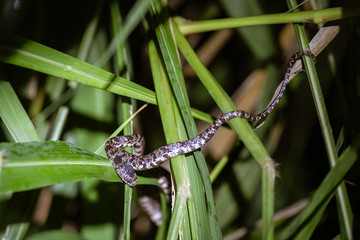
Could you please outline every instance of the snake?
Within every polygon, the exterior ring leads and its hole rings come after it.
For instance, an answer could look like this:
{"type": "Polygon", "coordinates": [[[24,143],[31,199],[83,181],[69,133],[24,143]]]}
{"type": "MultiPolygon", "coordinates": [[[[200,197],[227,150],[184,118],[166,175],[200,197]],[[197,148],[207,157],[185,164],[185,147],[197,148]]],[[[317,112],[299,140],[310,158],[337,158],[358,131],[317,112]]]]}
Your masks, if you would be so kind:
{"type": "MultiPolygon", "coordinates": [[[[315,55],[309,51],[301,51],[294,54],[290,59],[288,63],[284,77],[281,83],[281,87],[276,96],[268,106],[259,114],[253,115],[243,110],[237,110],[226,113],[217,118],[208,128],[192,139],[168,144],[160,147],[148,154],[144,155],[145,140],[143,136],[139,134],[124,136],[118,136],[108,139],[105,144],[105,152],[108,158],[111,162],[117,174],[123,181],[125,183],[132,187],[136,186],[138,182],[137,176],[135,171],[141,171],[159,167],[162,163],[173,157],[183,154],[189,153],[199,149],[209,141],[220,127],[222,125],[227,121],[236,117],[243,118],[250,122],[258,121],[267,117],[273,110],[279,102],[284,93],[287,86],[290,80],[290,74],[294,64],[300,57],[305,55],[311,57],[314,62],[316,59],[315,55]],[[124,147],[134,147],[132,154],[124,150],[124,147]]],[[[295,73],[305,70],[302,69],[295,73]]]]}

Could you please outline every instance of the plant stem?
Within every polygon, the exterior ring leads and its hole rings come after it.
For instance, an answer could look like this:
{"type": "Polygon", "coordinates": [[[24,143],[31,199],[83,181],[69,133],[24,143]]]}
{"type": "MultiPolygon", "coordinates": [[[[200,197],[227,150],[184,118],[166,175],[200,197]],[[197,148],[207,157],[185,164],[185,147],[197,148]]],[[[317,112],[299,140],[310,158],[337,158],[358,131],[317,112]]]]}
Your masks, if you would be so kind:
{"type": "Polygon", "coordinates": [[[179,27],[181,32],[186,35],[191,34],[210,31],[214,31],[229,28],[236,28],[248,26],[265,25],[275,24],[294,23],[304,23],[302,22],[320,23],[342,19],[356,16],[360,16],[360,8],[356,8],[348,9],[340,7],[332,8],[310,11],[305,11],[289,13],[281,13],[257,16],[253,16],[240,18],[232,18],[209,20],[189,22],[191,21],[179,21],[179,27]]]}
{"type": "MultiPolygon", "coordinates": [[[[327,154],[329,161],[330,167],[333,168],[339,160],[331,127],[325,103],[316,69],[315,64],[310,57],[304,57],[304,63],[310,86],[321,129],[327,154]]],[[[352,226],[353,216],[350,205],[345,186],[346,185],[342,184],[336,189],[336,195],[339,217],[343,221],[340,221],[340,226],[342,234],[347,239],[353,239],[352,234],[352,226]]],[[[304,26],[301,24],[294,24],[295,33],[298,39],[298,42],[302,51],[306,50],[308,51],[310,50],[309,43],[304,26]]],[[[287,0],[290,9],[296,7],[297,3],[295,0],[287,0]]]]}

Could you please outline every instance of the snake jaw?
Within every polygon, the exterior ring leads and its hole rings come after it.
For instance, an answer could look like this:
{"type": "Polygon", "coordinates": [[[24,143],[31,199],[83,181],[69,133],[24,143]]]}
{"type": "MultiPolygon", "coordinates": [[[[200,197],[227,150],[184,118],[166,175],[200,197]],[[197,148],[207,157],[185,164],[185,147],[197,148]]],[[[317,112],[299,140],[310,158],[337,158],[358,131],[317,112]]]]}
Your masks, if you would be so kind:
{"type": "Polygon", "coordinates": [[[135,187],[138,183],[137,175],[136,174],[134,170],[131,166],[127,164],[121,163],[122,164],[118,164],[114,165],[116,172],[118,175],[124,182],[125,183],[132,187],[135,187]]]}

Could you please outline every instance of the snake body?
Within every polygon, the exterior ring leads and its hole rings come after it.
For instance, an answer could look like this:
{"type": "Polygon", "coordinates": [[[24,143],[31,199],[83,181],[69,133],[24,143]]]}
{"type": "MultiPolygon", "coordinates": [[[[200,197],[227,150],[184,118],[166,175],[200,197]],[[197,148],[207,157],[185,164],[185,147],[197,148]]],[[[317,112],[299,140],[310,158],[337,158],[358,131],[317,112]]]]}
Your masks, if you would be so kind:
{"type": "Polygon", "coordinates": [[[135,170],[146,170],[158,167],[167,160],[175,156],[191,152],[200,148],[209,141],[220,127],[222,125],[227,121],[233,118],[238,117],[244,118],[251,122],[261,120],[270,114],[278,103],[283,95],[287,85],[289,83],[290,73],[294,64],[298,58],[304,55],[311,57],[315,62],[315,55],[308,51],[301,51],[292,56],[288,63],[285,75],[278,93],[269,106],[262,112],[256,115],[252,115],[246,111],[240,110],[229,112],[224,114],[218,118],[204,131],[194,138],[184,141],[172,143],[163,146],[146,155],[143,155],[145,143],[144,137],[138,134],[127,136],[119,136],[111,138],[105,143],[105,151],[109,159],[112,163],[119,177],[127,184],[131,186],[136,186],[138,181],[135,170]],[[134,153],[131,154],[122,148],[130,146],[134,147],[134,153]]]}

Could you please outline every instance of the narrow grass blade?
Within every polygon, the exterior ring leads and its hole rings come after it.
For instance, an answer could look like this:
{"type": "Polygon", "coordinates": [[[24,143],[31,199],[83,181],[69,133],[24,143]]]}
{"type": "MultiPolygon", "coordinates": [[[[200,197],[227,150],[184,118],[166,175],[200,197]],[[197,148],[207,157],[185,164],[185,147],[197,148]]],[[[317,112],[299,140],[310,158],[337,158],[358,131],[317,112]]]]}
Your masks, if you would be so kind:
{"type": "Polygon", "coordinates": [[[89,50],[93,41],[96,31],[101,15],[102,9],[103,11],[104,0],[100,0],[96,9],[96,11],[93,17],[89,22],[83,35],[83,37],[79,47],[79,51],[77,55],[77,58],[85,62],[90,51],[89,50]]]}
{"type": "MultiPolygon", "coordinates": [[[[119,95],[126,96],[152,104],[156,104],[156,100],[154,92],[135,83],[129,81],[97,67],[65,54],[37,43],[5,32],[0,29],[0,51],[1,61],[55,76],[63,78],[97,88],[104,89],[119,95]]],[[[195,109],[191,109],[192,115],[197,118],[207,122],[212,122],[213,118],[208,114],[195,109]]]]}
{"type": "MultiPolygon", "coordinates": [[[[166,75],[158,54],[155,44],[153,40],[148,40],[148,46],[149,54],[155,88],[157,92],[162,92],[158,96],[159,107],[162,119],[164,119],[163,124],[165,135],[168,141],[174,142],[179,141],[179,131],[183,131],[183,129],[177,129],[176,123],[175,108],[174,101],[166,75]]],[[[188,218],[188,213],[186,205],[188,196],[188,194],[185,195],[181,186],[176,194],[174,210],[170,220],[170,223],[167,235],[167,239],[173,239],[177,238],[181,228],[180,225],[184,217],[188,218]]],[[[178,185],[188,185],[188,169],[184,162],[186,161],[184,156],[177,156],[171,161],[180,161],[184,166],[183,168],[178,170],[178,174],[174,171],[174,178],[178,185]]],[[[185,228],[181,230],[185,235],[190,235],[190,228],[185,228]]]]}
{"type": "Polygon", "coordinates": [[[301,230],[296,236],[294,239],[295,240],[311,239],[311,237],[313,233],[321,219],[327,207],[333,196],[332,194],[319,208],[316,212],[311,218],[307,224],[301,230]]]}
{"type": "Polygon", "coordinates": [[[105,180],[115,181],[119,179],[113,169],[110,162],[84,149],[79,148],[69,143],[52,141],[47,142],[40,142],[18,143],[13,144],[9,143],[0,143],[2,166],[2,170],[0,191],[1,193],[21,191],[39,188],[45,186],[52,185],[58,183],[71,182],[94,177],[98,177],[105,180]]]}
{"type": "MultiPolygon", "coordinates": [[[[263,63],[267,61],[275,55],[277,50],[275,41],[274,34],[271,30],[271,27],[267,25],[260,25],[252,27],[240,27],[235,30],[242,39],[253,56],[256,61],[263,63]]],[[[257,1],[247,0],[242,1],[232,0],[219,0],[220,3],[224,9],[226,14],[229,18],[234,20],[234,18],[239,19],[245,18],[249,16],[258,16],[263,14],[262,6],[261,2],[257,1]]],[[[268,68],[270,65],[274,65],[274,61],[270,61],[266,64],[268,68]]],[[[268,84],[271,84],[271,81],[267,81],[268,84]]],[[[220,18],[220,23],[222,20],[220,18]]]]}
{"type": "Polygon", "coordinates": [[[121,95],[130,97],[153,104],[156,104],[154,92],[143,87],[111,73],[75,58],[45,46],[40,44],[5,32],[1,29],[0,34],[0,51],[1,61],[7,63],[23,67],[48,74],[74,81],[93,87],[102,89],[121,95]]]}
{"type": "Polygon", "coordinates": [[[7,130],[10,134],[15,142],[19,142],[38,141],[40,140],[34,127],[30,119],[19,100],[9,82],[4,81],[0,81],[0,116],[2,120],[5,125],[7,130]]]}
{"type": "MultiPolygon", "coordinates": [[[[173,213],[177,213],[171,218],[171,220],[168,233],[166,239],[169,240],[174,240],[179,239],[180,227],[184,217],[186,217],[187,213],[186,203],[187,201],[187,196],[182,192],[180,192],[176,194],[174,209],[173,213]]],[[[185,236],[186,233],[181,234],[185,236]]]]}
{"type": "MultiPolygon", "coordinates": [[[[124,187],[124,204],[123,208],[124,212],[123,221],[123,229],[120,238],[126,240],[130,240],[131,212],[132,199],[133,193],[133,189],[129,186],[125,184],[124,187]]],[[[126,25],[123,25],[121,16],[120,11],[120,7],[117,1],[112,1],[110,5],[111,20],[113,33],[116,36],[114,40],[119,36],[125,36],[127,32],[126,31],[126,25]]],[[[126,71],[124,75],[126,75],[128,79],[126,80],[130,81],[129,76],[133,75],[126,66],[128,65],[129,58],[126,56],[127,50],[125,46],[128,45],[124,42],[115,45],[116,47],[116,58],[117,62],[116,66],[117,72],[119,69],[126,68],[126,71]]],[[[122,111],[121,113],[122,119],[129,119],[133,115],[133,111],[135,103],[131,99],[127,97],[121,97],[119,105],[122,111]]],[[[127,124],[124,129],[124,135],[133,135],[133,125],[131,120],[131,124],[127,124]]],[[[126,147],[126,151],[133,153],[133,147],[126,147]]],[[[134,15],[130,10],[129,16],[134,18],[134,15]]],[[[111,43],[109,49],[107,50],[111,50],[111,43]]],[[[147,4],[143,4],[147,8],[147,4]]],[[[106,53],[102,56],[106,57],[106,53]]],[[[141,3],[140,0],[137,4],[141,3]]],[[[134,7],[136,10],[135,6],[136,8],[136,3],[134,7]]]]}
{"type": "MultiPolygon", "coordinates": [[[[273,230],[273,222],[272,224],[274,201],[273,195],[274,189],[274,180],[269,180],[275,177],[275,169],[270,169],[274,167],[272,161],[258,137],[257,137],[248,123],[243,119],[238,118],[230,120],[231,125],[254,157],[263,168],[263,179],[268,182],[263,182],[262,188],[264,201],[263,204],[267,204],[263,208],[263,219],[264,223],[263,228],[267,232],[271,234],[267,235],[271,238],[273,230]]],[[[231,99],[198,58],[184,37],[174,24],[174,32],[177,45],[202,82],[205,87],[223,112],[229,112],[237,109],[231,99]]]]}
{"type": "Polygon", "coordinates": [[[60,138],[60,136],[63,131],[66,121],[67,117],[69,113],[69,108],[66,106],[62,106],[64,107],[60,107],[57,114],[51,134],[49,138],[49,140],[59,140],[60,138]]]}
{"type": "MultiPolygon", "coordinates": [[[[30,119],[13,89],[9,83],[4,81],[0,81],[0,116],[5,126],[5,130],[9,133],[15,142],[20,142],[39,141],[39,137],[30,119]]],[[[10,211],[14,209],[18,210],[9,214],[2,218],[4,225],[7,224],[4,234],[1,234],[2,239],[23,239],[30,225],[30,218],[33,207],[38,195],[38,191],[30,191],[32,192],[27,192],[21,195],[17,194],[14,194],[8,206],[10,211]],[[9,218],[13,221],[8,221],[9,218]]],[[[6,163],[3,156],[4,154],[0,151],[0,194],[5,193],[1,191],[4,185],[8,184],[8,179],[4,178],[8,172],[5,167],[6,163]]],[[[16,172],[12,172],[12,176],[22,177],[16,172]]],[[[14,190],[11,188],[4,192],[10,193],[14,190]]],[[[21,184],[22,180],[21,178],[17,184],[21,184]]]]}
{"type": "Polygon", "coordinates": [[[211,172],[210,175],[211,182],[213,183],[220,174],[221,172],[227,164],[229,160],[229,156],[225,155],[227,156],[222,157],[221,159],[216,165],[211,172]]]}
{"type": "Polygon", "coordinates": [[[338,7],[336,8],[330,8],[326,9],[309,11],[305,11],[290,13],[281,13],[258,16],[245,17],[241,18],[231,18],[211,20],[197,21],[192,22],[188,21],[182,21],[178,20],[180,29],[183,34],[190,34],[209,31],[213,31],[228,28],[235,28],[248,26],[263,25],[277,24],[290,23],[304,23],[302,22],[320,23],[358,16],[359,16],[360,8],[346,8],[338,7]]]}
{"type": "Polygon", "coordinates": [[[139,0],[141,1],[136,1],[134,5],[128,13],[124,22],[123,26],[122,31],[117,33],[112,40],[107,49],[100,58],[95,65],[100,66],[100,67],[104,66],[115,52],[117,47],[123,45],[124,42],[137,25],[144,17],[148,10],[151,2],[151,0],[139,0]]]}
{"type": "Polygon", "coordinates": [[[127,239],[131,239],[130,233],[131,217],[131,211],[132,201],[133,189],[129,186],[125,184],[124,185],[125,190],[124,195],[124,204],[123,209],[124,207],[123,226],[122,239],[129,240],[127,239]]]}
{"type": "MultiPolygon", "coordinates": [[[[141,112],[147,105],[148,104],[145,104],[137,110],[132,116],[127,119],[111,134],[109,138],[117,136],[125,127],[127,125],[135,118],[137,114],[141,112]]],[[[101,155],[105,157],[104,147],[105,143],[105,141],[95,152],[95,154],[101,155]]]]}
{"type": "MultiPolygon", "coordinates": [[[[211,73],[208,70],[201,62],[194,51],[189,44],[185,38],[180,32],[176,26],[177,25],[173,25],[176,42],[178,47],[186,59],[192,67],[203,84],[219,107],[223,112],[227,112],[237,110],[237,109],[230,97],[226,93],[219,83],[215,80],[211,73]]],[[[246,120],[239,118],[235,118],[230,121],[231,125],[234,130],[239,136],[244,143],[257,161],[258,161],[260,165],[265,164],[265,161],[269,156],[260,140],[253,131],[253,130],[246,120]]]]}
{"type": "MultiPolygon", "coordinates": [[[[121,182],[109,160],[94,154],[85,149],[77,147],[69,143],[58,141],[44,141],[46,142],[10,143],[0,143],[2,168],[0,193],[14,192],[34,189],[59,183],[73,182],[91,178],[96,178],[107,181],[116,182],[121,182]]],[[[139,176],[139,184],[151,184],[158,185],[156,182],[148,180],[144,181],[144,177],[139,176]]]]}
{"type": "MultiPolygon", "coordinates": [[[[191,160],[187,162],[190,175],[190,189],[192,198],[189,199],[188,206],[190,217],[190,223],[193,237],[202,238],[209,238],[207,230],[209,228],[208,224],[211,223],[211,233],[213,239],[221,238],[221,233],[216,214],[216,210],[213,203],[213,199],[210,180],[205,161],[205,160],[200,152],[198,153],[194,153],[196,164],[193,160],[193,157],[189,156],[191,160]],[[203,197],[204,184],[208,185],[205,188],[207,200],[210,204],[208,212],[207,212],[205,199],[203,197]],[[197,224],[202,221],[201,225],[197,224]]],[[[197,132],[195,123],[191,115],[190,104],[188,98],[184,79],[171,29],[170,22],[163,16],[167,15],[162,13],[166,9],[154,4],[152,7],[150,12],[153,17],[153,21],[157,23],[156,33],[162,55],[173,91],[178,105],[181,110],[181,115],[186,128],[186,130],[188,137],[182,138],[181,140],[194,137],[198,134],[197,132]]],[[[173,164],[174,173],[175,172],[177,164],[173,164]]],[[[177,165],[181,168],[183,166],[177,165]]]]}
{"type": "MultiPolygon", "coordinates": [[[[315,64],[309,57],[304,57],[304,63],[306,71],[309,81],[318,117],[324,140],[324,142],[330,166],[333,167],[337,164],[338,160],[338,156],[334,138],[332,130],[325,103],[316,69],[315,64]]],[[[352,234],[353,216],[349,199],[344,185],[342,184],[338,187],[336,195],[338,209],[339,218],[341,221],[339,222],[341,231],[341,234],[344,238],[351,239],[353,238],[352,234]]],[[[303,25],[298,24],[294,24],[295,31],[301,50],[309,50],[310,48],[309,43],[305,29],[303,25]]],[[[296,1],[288,0],[289,8],[296,6],[296,1]]]]}
{"type": "Polygon", "coordinates": [[[359,138],[347,148],[340,157],[338,162],[329,172],[315,192],[312,198],[306,208],[298,215],[294,218],[291,222],[275,239],[289,239],[306,224],[309,219],[317,210],[332,193],[334,193],[335,189],[341,182],[343,178],[359,157],[360,140],[359,138]]]}

